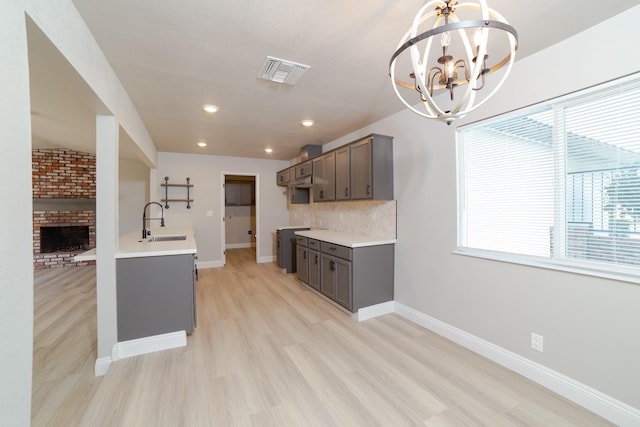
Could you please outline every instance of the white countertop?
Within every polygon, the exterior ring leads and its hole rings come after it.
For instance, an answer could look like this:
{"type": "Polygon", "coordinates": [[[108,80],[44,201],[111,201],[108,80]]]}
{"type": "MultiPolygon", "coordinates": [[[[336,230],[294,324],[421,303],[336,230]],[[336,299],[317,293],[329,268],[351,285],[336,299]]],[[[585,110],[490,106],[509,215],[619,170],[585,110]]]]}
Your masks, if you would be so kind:
{"type": "Polygon", "coordinates": [[[197,249],[193,229],[191,228],[163,228],[159,227],[150,229],[152,236],[186,234],[186,240],[164,241],[151,242],[149,236],[144,242],[141,237],[142,231],[138,230],[120,237],[119,242],[119,249],[115,256],[117,258],[128,258],[158,256],[172,255],[193,254],[197,253],[197,249]]]}
{"type": "Polygon", "coordinates": [[[371,246],[390,244],[395,244],[398,239],[382,239],[339,232],[326,230],[314,229],[313,230],[303,231],[296,231],[295,234],[305,237],[353,248],[371,246]]]}
{"type": "Polygon", "coordinates": [[[309,229],[312,227],[308,226],[304,226],[304,225],[302,226],[281,226],[276,228],[276,230],[281,230],[294,229],[305,228],[309,229]]]}

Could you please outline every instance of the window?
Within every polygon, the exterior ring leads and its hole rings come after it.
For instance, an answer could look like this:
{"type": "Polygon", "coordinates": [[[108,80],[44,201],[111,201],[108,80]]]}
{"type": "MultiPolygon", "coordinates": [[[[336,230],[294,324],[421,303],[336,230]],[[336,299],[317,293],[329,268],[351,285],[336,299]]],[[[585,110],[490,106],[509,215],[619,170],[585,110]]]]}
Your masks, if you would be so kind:
{"type": "Polygon", "coordinates": [[[458,251],[467,254],[513,259],[519,262],[571,267],[579,270],[631,275],[640,280],[640,79],[626,80],[583,94],[573,95],[501,117],[459,128],[457,137],[458,183],[458,251]]]}

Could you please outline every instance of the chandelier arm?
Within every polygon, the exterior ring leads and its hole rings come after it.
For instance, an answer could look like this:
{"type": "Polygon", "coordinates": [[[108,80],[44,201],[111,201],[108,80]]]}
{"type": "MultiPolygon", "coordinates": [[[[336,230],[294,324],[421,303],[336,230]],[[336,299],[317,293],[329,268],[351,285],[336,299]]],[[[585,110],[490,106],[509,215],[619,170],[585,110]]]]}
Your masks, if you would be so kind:
{"type": "Polygon", "coordinates": [[[467,20],[444,25],[432,29],[422,33],[408,40],[400,46],[393,54],[389,62],[389,69],[391,68],[394,61],[403,51],[410,47],[427,38],[449,31],[453,31],[462,29],[477,28],[494,28],[509,32],[514,36],[516,43],[516,49],[518,38],[517,31],[510,25],[503,22],[492,20],[467,20]]]}

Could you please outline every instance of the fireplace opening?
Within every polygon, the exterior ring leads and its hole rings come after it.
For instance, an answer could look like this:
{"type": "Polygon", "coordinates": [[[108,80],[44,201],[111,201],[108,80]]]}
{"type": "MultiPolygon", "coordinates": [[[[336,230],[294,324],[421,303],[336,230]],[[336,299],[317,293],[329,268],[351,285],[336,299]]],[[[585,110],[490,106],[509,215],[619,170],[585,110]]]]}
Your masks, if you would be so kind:
{"type": "Polygon", "coordinates": [[[77,251],[89,249],[89,226],[50,226],[50,227],[40,227],[40,253],[48,253],[66,251],[77,251]]]}

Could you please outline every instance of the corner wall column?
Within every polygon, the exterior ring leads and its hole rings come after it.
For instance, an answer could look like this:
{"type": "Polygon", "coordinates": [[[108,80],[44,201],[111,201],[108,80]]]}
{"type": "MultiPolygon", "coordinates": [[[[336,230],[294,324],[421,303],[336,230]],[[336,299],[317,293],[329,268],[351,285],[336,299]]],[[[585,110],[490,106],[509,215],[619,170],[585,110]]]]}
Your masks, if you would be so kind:
{"type": "Polygon", "coordinates": [[[115,117],[97,115],[96,120],[96,270],[97,292],[97,328],[98,356],[96,363],[96,376],[104,375],[108,369],[111,359],[112,349],[117,340],[116,262],[115,257],[118,248],[119,176],[119,125],[115,117]]]}
{"type": "Polygon", "coordinates": [[[0,1],[0,75],[0,115],[2,122],[0,129],[0,178],[3,182],[2,197],[5,202],[0,223],[0,413],[2,426],[27,426],[30,422],[31,408],[33,336],[33,275],[31,163],[31,139],[29,71],[25,15],[22,1],[0,1]]]}

